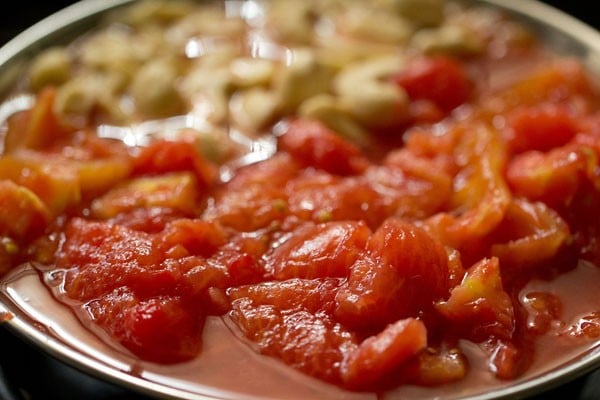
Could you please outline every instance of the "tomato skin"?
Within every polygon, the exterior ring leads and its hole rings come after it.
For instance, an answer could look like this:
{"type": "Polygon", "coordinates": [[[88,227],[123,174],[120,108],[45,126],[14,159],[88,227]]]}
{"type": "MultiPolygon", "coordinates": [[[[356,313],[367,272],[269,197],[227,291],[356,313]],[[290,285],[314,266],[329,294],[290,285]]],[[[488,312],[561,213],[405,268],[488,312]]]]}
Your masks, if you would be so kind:
{"type": "Polygon", "coordinates": [[[286,131],[279,139],[279,145],[281,149],[289,153],[296,159],[300,161],[303,165],[321,169],[334,174],[343,175],[348,175],[360,173],[368,166],[368,162],[361,153],[358,147],[345,140],[320,122],[306,119],[295,119],[289,123],[286,131]]]}
{"type": "Polygon", "coordinates": [[[411,60],[406,68],[392,78],[395,83],[404,88],[411,100],[429,100],[443,111],[447,113],[458,106],[468,101],[473,89],[473,85],[464,67],[457,60],[444,56],[419,57],[411,60]]]}

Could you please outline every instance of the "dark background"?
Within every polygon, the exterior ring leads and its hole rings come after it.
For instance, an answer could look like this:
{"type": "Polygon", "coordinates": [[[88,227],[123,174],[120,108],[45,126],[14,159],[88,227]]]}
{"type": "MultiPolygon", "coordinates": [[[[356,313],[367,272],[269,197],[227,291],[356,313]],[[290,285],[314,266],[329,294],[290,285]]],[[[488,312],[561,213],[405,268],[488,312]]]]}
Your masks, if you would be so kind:
{"type": "MultiPolygon", "coordinates": [[[[145,400],[145,397],[93,378],[45,355],[13,335],[4,328],[0,326],[0,400],[68,400],[72,399],[97,400],[145,400]]],[[[3,2],[3,10],[0,14],[0,46],[31,25],[54,12],[73,3],[73,1],[55,1],[35,2],[27,0],[3,2]]],[[[600,370],[538,396],[535,400],[561,398],[568,398],[572,400],[593,400],[600,399],[600,370]]],[[[549,0],[545,2],[574,16],[591,26],[600,29],[600,13],[596,13],[597,2],[588,0],[549,0]]]]}
{"type": "MultiPolygon", "coordinates": [[[[36,2],[28,0],[10,0],[3,3],[6,7],[10,4],[11,11],[3,10],[0,14],[0,42],[2,44],[13,37],[21,31],[44,17],[74,2],[69,0],[36,2]]],[[[596,10],[598,2],[594,0],[545,0],[543,1],[564,11],[597,28],[600,28],[600,14],[596,10]]]]}

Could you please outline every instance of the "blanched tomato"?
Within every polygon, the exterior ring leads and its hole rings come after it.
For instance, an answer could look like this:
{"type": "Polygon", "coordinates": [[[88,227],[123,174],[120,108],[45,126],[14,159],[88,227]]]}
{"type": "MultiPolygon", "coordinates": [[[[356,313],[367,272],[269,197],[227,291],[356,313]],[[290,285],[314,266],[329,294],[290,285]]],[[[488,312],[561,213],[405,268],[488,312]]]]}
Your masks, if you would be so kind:
{"type": "Polygon", "coordinates": [[[280,137],[279,144],[281,149],[290,153],[305,166],[323,169],[330,173],[343,175],[360,173],[366,168],[368,162],[357,146],[344,139],[318,121],[305,119],[296,119],[290,122],[284,134],[280,137]]]}
{"type": "Polygon", "coordinates": [[[400,318],[413,317],[432,306],[433,302],[445,296],[448,290],[448,256],[443,246],[422,229],[395,219],[389,219],[371,236],[367,245],[367,251],[351,266],[348,281],[340,290],[336,298],[335,316],[346,325],[359,329],[367,329],[380,328],[400,318]]]}
{"type": "Polygon", "coordinates": [[[293,278],[303,278],[307,279],[329,277],[342,277],[347,276],[350,267],[365,249],[368,238],[371,232],[363,222],[345,222],[331,222],[314,225],[308,225],[301,227],[294,232],[293,236],[272,251],[265,254],[266,269],[271,272],[275,279],[281,280],[293,278]]]}
{"type": "Polygon", "coordinates": [[[149,361],[160,363],[173,363],[185,361],[197,356],[201,348],[201,334],[204,322],[204,318],[196,313],[190,313],[189,305],[185,305],[180,297],[161,296],[144,299],[139,298],[125,287],[120,287],[85,305],[95,322],[105,329],[119,341],[125,348],[149,361]]]}
{"type": "Polygon", "coordinates": [[[542,105],[523,107],[519,107],[508,114],[507,119],[506,137],[511,151],[517,153],[533,150],[542,151],[547,151],[567,144],[575,135],[578,129],[575,118],[564,105],[550,104],[544,104],[542,105]]]}
{"type": "Polygon", "coordinates": [[[464,67],[456,59],[444,56],[433,56],[429,57],[421,57],[411,60],[405,68],[393,77],[393,81],[405,89],[411,100],[428,100],[445,113],[468,101],[471,95],[474,85],[464,67]]]}

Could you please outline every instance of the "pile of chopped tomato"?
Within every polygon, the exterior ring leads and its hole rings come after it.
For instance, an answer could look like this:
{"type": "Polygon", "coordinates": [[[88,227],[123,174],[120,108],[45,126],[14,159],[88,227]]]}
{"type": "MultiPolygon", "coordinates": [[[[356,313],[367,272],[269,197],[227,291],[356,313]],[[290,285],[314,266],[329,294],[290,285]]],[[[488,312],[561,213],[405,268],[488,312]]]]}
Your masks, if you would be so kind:
{"type": "MultiPolygon", "coordinates": [[[[239,168],[228,182],[218,180],[218,166],[203,158],[195,142],[158,140],[144,148],[127,149],[122,143],[96,137],[94,129],[72,131],[57,124],[52,115],[53,89],[41,93],[34,108],[11,119],[5,153],[0,160],[0,225],[4,240],[0,252],[3,270],[24,261],[36,261],[64,271],[63,295],[71,305],[80,302],[95,323],[136,356],[156,363],[176,363],[196,357],[202,349],[202,332],[207,315],[228,317],[257,350],[309,375],[352,390],[378,390],[405,383],[436,385],[462,380],[471,368],[458,343],[464,339],[479,344],[488,356],[489,369],[504,380],[518,376],[531,364],[534,339],[552,329],[550,322],[559,318],[557,298],[540,293],[527,309],[518,299],[519,289],[534,276],[557,274],[574,267],[581,258],[600,265],[600,117],[597,113],[600,98],[580,66],[570,61],[550,62],[509,87],[493,93],[477,93],[460,66],[442,59],[421,60],[394,79],[416,101],[431,102],[439,121],[433,125],[418,117],[402,132],[404,145],[386,149],[380,159],[317,122],[298,118],[287,120],[275,155],[266,160],[239,168]],[[452,110],[468,101],[467,110],[453,115],[452,110]]],[[[597,314],[590,314],[590,332],[600,324],[597,314]]]]}

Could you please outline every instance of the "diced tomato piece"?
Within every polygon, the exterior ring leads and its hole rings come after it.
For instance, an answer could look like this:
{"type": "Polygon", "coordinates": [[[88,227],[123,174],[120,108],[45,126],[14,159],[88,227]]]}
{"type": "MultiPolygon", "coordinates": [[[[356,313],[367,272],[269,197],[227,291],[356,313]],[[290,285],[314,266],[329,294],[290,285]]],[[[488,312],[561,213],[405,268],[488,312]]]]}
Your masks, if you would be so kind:
{"type": "Polygon", "coordinates": [[[424,225],[429,232],[438,238],[447,246],[458,249],[466,263],[470,264],[486,256],[481,250],[484,240],[502,221],[512,198],[512,194],[504,178],[504,173],[507,155],[504,144],[496,131],[488,126],[476,124],[469,126],[459,126],[455,128],[458,132],[462,130],[460,143],[456,143],[455,158],[460,161],[461,168],[454,177],[452,194],[448,207],[452,211],[439,213],[424,221],[424,225]]]}
{"type": "Polygon", "coordinates": [[[259,229],[267,227],[273,223],[283,220],[289,213],[286,195],[282,187],[251,185],[243,188],[226,189],[217,193],[215,197],[216,201],[208,206],[203,215],[204,219],[218,221],[221,225],[232,228],[238,231],[245,232],[255,231],[259,229]]]}
{"type": "Polygon", "coordinates": [[[439,349],[428,346],[426,350],[419,352],[416,357],[410,360],[402,370],[401,374],[408,377],[407,382],[423,386],[437,386],[444,385],[459,381],[466,377],[470,367],[467,357],[463,354],[459,348],[447,348],[443,347],[439,349]]]}
{"type": "Polygon", "coordinates": [[[322,222],[348,220],[364,220],[368,226],[374,228],[380,225],[391,212],[384,196],[377,192],[370,181],[362,177],[342,177],[317,170],[308,170],[307,172],[287,182],[285,189],[288,199],[290,213],[303,220],[322,222]]]}
{"type": "Polygon", "coordinates": [[[369,164],[357,146],[345,140],[320,122],[306,119],[296,119],[290,122],[285,132],[279,139],[280,149],[289,153],[303,165],[321,169],[334,174],[345,175],[357,174],[363,171],[369,164]]]}
{"type": "Polygon", "coordinates": [[[56,267],[67,269],[65,280],[65,290],[68,296],[75,299],[86,300],[96,298],[120,286],[127,286],[144,294],[159,293],[176,285],[182,272],[173,265],[163,264],[166,249],[160,246],[152,235],[116,225],[100,222],[91,222],[78,218],[73,218],[67,226],[64,240],[56,255],[56,267]]]}
{"type": "Polygon", "coordinates": [[[228,275],[228,287],[250,284],[262,281],[267,275],[262,258],[269,246],[268,235],[254,234],[246,235],[242,234],[231,237],[227,243],[219,249],[220,250],[209,259],[210,263],[225,268],[228,275]]]}
{"type": "Polygon", "coordinates": [[[66,209],[79,203],[81,199],[81,193],[78,178],[75,170],[60,163],[55,163],[53,159],[40,153],[31,151],[21,151],[12,155],[5,155],[0,158],[0,179],[8,179],[21,186],[25,187],[35,193],[48,208],[53,216],[63,213],[66,209]]]}
{"type": "Polygon", "coordinates": [[[576,135],[578,127],[575,120],[566,107],[553,104],[543,104],[537,106],[521,107],[514,110],[507,116],[507,126],[504,131],[509,148],[513,153],[518,153],[531,150],[546,151],[565,145],[576,135]]]}
{"type": "Polygon", "coordinates": [[[42,233],[50,221],[51,215],[48,209],[35,193],[24,187],[16,184],[8,180],[0,180],[0,236],[9,236],[18,239],[30,240],[42,233]]]}
{"type": "Polygon", "coordinates": [[[381,332],[364,340],[344,361],[341,368],[342,378],[345,384],[355,388],[362,387],[375,383],[380,380],[393,369],[401,365],[424,349],[427,344],[427,333],[425,325],[422,321],[412,318],[408,318],[392,323],[381,332]]]}
{"type": "Polygon", "coordinates": [[[190,257],[182,259],[173,259],[169,260],[169,264],[179,264],[178,270],[185,271],[180,279],[180,286],[184,288],[186,293],[193,298],[201,298],[206,295],[211,288],[222,288],[226,286],[228,276],[226,267],[218,264],[209,262],[207,259],[196,257],[190,257]]]}
{"type": "Polygon", "coordinates": [[[509,271],[517,275],[523,274],[525,268],[537,265],[549,260],[557,254],[569,240],[570,228],[557,212],[540,202],[533,203],[518,198],[513,200],[507,210],[505,219],[494,233],[495,240],[491,248],[491,254],[499,258],[505,278],[509,276],[509,271]]]}
{"type": "MultiPolygon", "coordinates": [[[[378,180],[383,179],[381,183],[389,187],[387,192],[394,191],[395,215],[405,215],[410,218],[422,219],[441,210],[451,199],[453,187],[453,176],[448,170],[447,162],[443,157],[431,158],[419,156],[406,148],[391,151],[386,157],[383,166],[379,168],[374,178],[378,180]],[[404,178],[392,178],[401,174],[404,178]],[[391,176],[389,183],[386,178],[391,176]]],[[[374,167],[367,172],[369,177],[374,167]]]]}
{"type": "Polygon", "coordinates": [[[269,281],[256,284],[243,286],[237,288],[233,288],[228,292],[232,301],[242,298],[247,298],[251,300],[253,305],[272,305],[278,309],[283,310],[297,310],[302,309],[314,314],[323,311],[329,314],[333,309],[335,295],[342,281],[340,278],[306,279],[299,279],[295,278],[284,281],[269,281]]]}
{"type": "Polygon", "coordinates": [[[448,292],[448,256],[443,246],[422,229],[396,219],[389,219],[373,234],[367,245],[367,252],[351,267],[348,282],[339,290],[336,300],[335,316],[347,326],[360,329],[372,329],[381,328],[397,319],[416,316],[419,311],[430,308],[435,301],[445,296],[448,292]]]}
{"type": "Polygon", "coordinates": [[[121,225],[127,228],[148,233],[157,233],[165,229],[168,223],[185,217],[185,215],[179,211],[171,208],[155,207],[149,208],[136,208],[128,212],[120,213],[113,217],[107,220],[108,223],[116,225],[121,225]]]}
{"type": "Polygon", "coordinates": [[[507,166],[506,177],[507,182],[516,195],[523,196],[533,201],[541,201],[552,207],[562,206],[570,203],[587,176],[589,162],[596,166],[598,162],[594,152],[586,147],[574,145],[554,149],[547,153],[536,151],[529,151],[515,156],[507,166]]]}
{"type": "Polygon", "coordinates": [[[123,323],[127,336],[122,340],[122,344],[145,359],[151,361],[159,363],[174,363],[189,360],[197,356],[201,348],[201,335],[204,322],[203,315],[197,311],[192,314],[179,298],[163,296],[142,301],[133,307],[126,310],[123,323]]]}
{"type": "Polygon", "coordinates": [[[148,299],[140,299],[126,289],[120,288],[87,304],[86,307],[94,320],[126,348],[144,360],[165,364],[186,361],[197,356],[201,348],[201,334],[204,323],[204,315],[197,313],[191,314],[189,309],[179,297],[161,296],[148,299]]]}
{"type": "Polygon", "coordinates": [[[85,195],[101,193],[120,183],[129,176],[131,170],[131,166],[128,160],[119,158],[107,158],[105,159],[98,159],[83,161],[73,161],[72,166],[76,171],[81,192],[85,195]]]}
{"type": "Polygon", "coordinates": [[[159,140],[154,142],[149,146],[142,149],[139,155],[134,159],[133,172],[136,175],[153,175],[185,171],[195,173],[199,185],[202,187],[208,187],[214,182],[217,176],[217,171],[215,166],[202,157],[200,152],[192,142],[180,141],[159,140]]]}
{"type": "Polygon", "coordinates": [[[486,343],[482,345],[489,355],[490,359],[489,367],[496,377],[500,379],[509,380],[514,379],[522,375],[532,363],[533,350],[530,344],[520,345],[508,340],[492,340],[490,343],[486,343]]]}
{"type": "Polygon", "coordinates": [[[142,177],[130,180],[118,185],[102,196],[98,197],[92,202],[91,209],[94,217],[104,219],[112,218],[121,213],[128,213],[137,208],[170,208],[185,215],[192,216],[197,213],[199,194],[195,176],[188,172],[182,172],[163,175],[142,177]]]}
{"type": "Polygon", "coordinates": [[[544,103],[551,99],[556,102],[569,102],[574,100],[578,103],[590,101],[595,97],[594,90],[595,85],[591,83],[587,74],[582,64],[573,59],[562,59],[545,63],[528,74],[520,78],[518,82],[503,90],[493,98],[495,111],[502,112],[526,105],[535,105],[544,103]]]}
{"type": "Polygon", "coordinates": [[[574,323],[566,327],[560,334],[574,338],[584,338],[594,340],[600,338],[600,311],[593,311],[591,312],[579,317],[574,323]]]}
{"type": "Polygon", "coordinates": [[[5,148],[9,153],[19,148],[42,149],[62,143],[75,131],[61,122],[54,111],[54,104],[57,91],[55,87],[49,86],[43,89],[37,96],[33,107],[26,111],[17,114],[9,120],[8,127],[8,131],[6,135],[5,148]]]}
{"type": "Polygon", "coordinates": [[[281,188],[285,186],[287,182],[297,176],[302,171],[302,167],[289,153],[279,152],[266,160],[245,166],[237,170],[233,177],[222,189],[235,191],[258,185],[268,188],[281,188]]]}
{"type": "Polygon", "coordinates": [[[228,249],[221,252],[211,261],[226,265],[228,276],[228,286],[233,287],[241,285],[249,284],[261,281],[267,274],[262,263],[255,257],[249,253],[241,252],[237,252],[232,249],[228,249]]]}
{"type": "Polygon", "coordinates": [[[246,337],[255,343],[261,353],[278,358],[291,367],[325,381],[337,384],[341,384],[340,366],[346,354],[354,350],[357,346],[355,337],[341,325],[334,322],[323,313],[312,314],[304,310],[281,310],[271,305],[253,305],[251,300],[244,298],[232,301],[232,309],[231,316],[246,337]]]}
{"type": "Polygon", "coordinates": [[[341,221],[304,226],[291,233],[288,239],[272,251],[265,255],[266,270],[272,271],[273,276],[280,281],[291,278],[304,278],[308,279],[326,277],[343,277],[347,275],[350,267],[365,250],[366,244],[371,232],[369,228],[362,222],[341,221]]]}
{"type": "Polygon", "coordinates": [[[394,82],[404,88],[411,100],[429,100],[444,111],[448,112],[469,100],[473,89],[473,84],[464,67],[455,59],[444,56],[418,57],[410,61],[406,68],[393,77],[394,82]]]}
{"type": "Polygon", "coordinates": [[[189,254],[208,257],[215,253],[217,249],[225,243],[227,239],[227,235],[221,226],[216,223],[207,222],[200,219],[178,219],[167,224],[160,237],[166,248],[170,248],[176,246],[183,246],[189,254]]]}
{"type": "Polygon", "coordinates": [[[397,268],[408,281],[420,282],[420,291],[425,291],[433,298],[446,295],[448,288],[448,257],[445,249],[440,242],[420,228],[397,219],[390,218],[373,234],[368,243],[368,251],[379,262],[392,265],[397,268]]]}
{"type": "Polygon", "coordinates": [[[461,284],[453,289],[448,300],[440,302],[436,305],[437,310],[446,318],[451,325],[451,329],[458,331],[475,341],[483,341],[492,336],[499,338],[510,339],[515,329],[515,316],[512,302],[508,294],[504,291],[500,274],[498,258],[486,258],[469,268],[461,284]]]}

